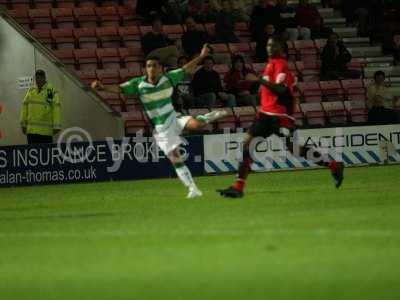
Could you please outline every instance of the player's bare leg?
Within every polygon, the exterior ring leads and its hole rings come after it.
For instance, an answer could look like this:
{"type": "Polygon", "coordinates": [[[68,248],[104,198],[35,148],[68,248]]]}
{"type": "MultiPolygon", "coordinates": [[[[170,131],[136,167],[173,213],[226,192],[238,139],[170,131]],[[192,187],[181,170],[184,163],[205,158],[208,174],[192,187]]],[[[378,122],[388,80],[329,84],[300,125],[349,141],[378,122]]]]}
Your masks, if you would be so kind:
{"type": "Polygon", "coordinates": [[[168,159],[170,160],[174,167],[178,177],[184,185],[188,188],[189,192],[188,193],[187,198],[193,198],[202,196],[202,192],[198,189],[193,179],[190,171],[186,165],[184,163],[181,155],[178,149],[175,149],[167,155],[168,159]]]}

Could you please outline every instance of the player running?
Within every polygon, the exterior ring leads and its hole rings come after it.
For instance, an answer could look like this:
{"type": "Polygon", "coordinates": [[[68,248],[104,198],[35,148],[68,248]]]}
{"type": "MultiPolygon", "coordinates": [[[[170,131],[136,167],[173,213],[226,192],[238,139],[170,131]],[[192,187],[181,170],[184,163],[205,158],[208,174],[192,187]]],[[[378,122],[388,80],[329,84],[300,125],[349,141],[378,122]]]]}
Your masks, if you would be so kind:
{"type": "Polygon", "coordinates": [[[145,72],[146,76],[136,77],[120,85],[110,86],[106,86],[98,81],[93,82],[91,86],[96,90],[114,93],[122,93],[126,95],[138,95],[141,103],[146,114],[154,128],[153,135],[157,144],[166,155],[173,165],[178,176],[184,185],[188,188],[189,192],[186,198],[192,198],[202,196],[202,192],[197,187],[188,168],[184,163],[183,159],[179,151],[179,147],[182,143],[181,134],[183,130],[201,130],[209,123],[226,116],[227,112],[223,110],[213,111],[207,114],[194,118],[190,116],[184,116],[178,117],[176,112],[173,107],[171,98],[174,89],[180,81],[184,80],[186,73],[194,73],[197,66],[209,53],[209,45],[204,45],[200,55],[189,62],[179,69],[164,73],[160,61],[157,57],[149,57],[146,59],[145,72]]]}
{"type": "MultiPolygon", "coordinates": [[[[254,122],[250,128],[244,140],[243,151],[243,159],[239,166],[237,179],[234,185],[226,189],[218,190],[221,195],[230,198],[238,198],[243,197],[246,180],[251,170],[252,159],[250,151],[250,146],[253,138],[258,137],[266,138],[274,134],[285,138],[287,149],[293,153],[295,141],[293,141],[294,123],[293,113],[294,105],[293,89],[295,85],[295,78],[292,73],[288,71],[288,64],[286,59],[283,55],[283,47],[282,42],[277,38],[270,38],[267,44],[267,49],[270,59],[265,69],[263,78],[260,80],[256,75],[248,75],[246,79],[252,81],[258,81],[261,85],[261,106],[257,114],[254,122]]],[[[328,167],[331,171],[335,185],[338,189],[341,185],[343,180],[344,164],[323,156],[316,150],[304,146],[300,148],[299,155],[306,158],[309,151],[313,151],[313,160],[317,165],[328,167]]]]}

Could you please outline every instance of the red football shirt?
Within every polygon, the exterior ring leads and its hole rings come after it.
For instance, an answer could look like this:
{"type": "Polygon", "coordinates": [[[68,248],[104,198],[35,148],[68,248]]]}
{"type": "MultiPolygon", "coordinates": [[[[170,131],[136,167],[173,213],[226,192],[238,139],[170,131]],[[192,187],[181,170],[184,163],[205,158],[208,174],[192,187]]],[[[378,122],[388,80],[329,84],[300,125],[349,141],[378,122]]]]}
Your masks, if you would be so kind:
{"type": "Polygon", "coordinates": [[[295,84],[295,79],[294,75],[290,72],[288,68],[288,64],[286,58],[282,57],[278,57],[276,58],[270,59],[264,71],[263,75],[263,79],[273,83],[284,83],[288,88],[288,93],[284,95],[278,95],[274,93],[268,88],[264,86],[261,86],[261,105],[260,112],[265,114],[289,118],[293,120],[295,119],[292,117],[294,104],[293,101],[293,88],[295,84]]]}

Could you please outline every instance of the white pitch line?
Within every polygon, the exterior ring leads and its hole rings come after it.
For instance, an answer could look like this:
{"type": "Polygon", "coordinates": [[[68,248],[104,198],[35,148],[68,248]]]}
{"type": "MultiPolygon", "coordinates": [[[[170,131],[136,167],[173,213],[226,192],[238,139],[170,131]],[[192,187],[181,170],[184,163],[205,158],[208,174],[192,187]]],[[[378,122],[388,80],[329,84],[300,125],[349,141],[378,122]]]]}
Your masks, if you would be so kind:
{"type": "Polygon", "coordinates": [[[197,236],[201,237],[214,236],[238,236],[247,235],[250,237],[255,235],[260,236],[298,236],[321,237],[325,237],[330,235],[346,237],[374,237],[383,238],[387,237],[394,238],[400,238],[400,231],[388,230],[341,230],[321,229],[309,230],[275,229],[245,230],[214,230],[180,230],[182,231],[177,230],[165,232],[161,231],[147,231],[143,232],[129,231],[105,231],[83,232],[34,232],[0,233],[0,239],[19,238],[83,238],[132,237],[144,237],[153,235],[169,237],[190,237],[197,236]]]}

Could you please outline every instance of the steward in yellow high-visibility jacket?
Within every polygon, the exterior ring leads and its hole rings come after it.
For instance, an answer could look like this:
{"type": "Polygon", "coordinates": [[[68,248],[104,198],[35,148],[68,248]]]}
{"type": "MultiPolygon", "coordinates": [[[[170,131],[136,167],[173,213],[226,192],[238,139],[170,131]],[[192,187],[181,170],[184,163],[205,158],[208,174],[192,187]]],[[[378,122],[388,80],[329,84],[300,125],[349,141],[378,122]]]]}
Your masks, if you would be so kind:
{"type": "Polygon", "coordinates": [[[61,129],[60,101],[58,92],[51,84],[46,81],[46,73],[42,70],[38,70],[35,74],[36,85],[29,89],[24,99],[21,114],[21,120],[20,120],[23,133],[27,135],[28,143],[29,144],[53,143],[53,136],[58,133],[61,129]]]}

